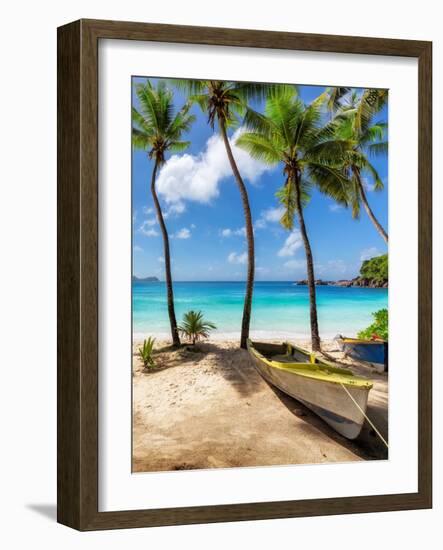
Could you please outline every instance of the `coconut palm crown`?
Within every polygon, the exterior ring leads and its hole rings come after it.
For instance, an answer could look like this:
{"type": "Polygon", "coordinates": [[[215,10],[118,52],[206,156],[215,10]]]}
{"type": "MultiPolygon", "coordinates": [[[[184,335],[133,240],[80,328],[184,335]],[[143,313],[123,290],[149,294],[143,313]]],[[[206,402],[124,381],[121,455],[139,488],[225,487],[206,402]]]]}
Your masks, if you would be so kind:
{"type": "Polygon", "coordinates": [[[241,134],[236,143],[254,158],[271,165],[281,164],[285,181],[277,195],[284,208],[281,224],[287,229],[292,230],[294,225],[294,217],[297,216],[306,256],[310,304],[311,338],[313,350],[318,351],[320,346],[317,312],[313,256],[304,219],[303,209],[309,198],[312,185],[344,206],[348,206],[348,178],[340,167],[341,155],[351,146],[347,139],[338,139],[335,135],[335,125],[331,122],[323,123],[322,107],[323,97],[306,106],[298,96],[296,88],[292,86],[279,86],[269,91],[263,115],[248,108],[244,121],[247,131],[241,134]]]}
{"type": "Polygon", "coordinates": [[[180,342],[175,313],[171,268],[169,238],[161,207],[156,190],[156,180],[159,168],[165,163],[167,152],[181,152],[189,146],[189,141],[182,141],[182,135],[190,130],[195,117],[189,113],[189,105],[174,113],[173,96],[172,90],[168,89],[165,82],[159,82],[156,87],[148,80],[147,82],[136,86],[136,93],[140,105],[139,109],[132,107],[132,118],[133,122],[132,137],[134,147],[146,151],[150,159],[155,160],[151,178],[151,192],[156,212],[157,218],[163,237],[168,310],[173,345],[178,346],[180,342]]]}
{"type": "Polygon", "coordinates": [[[383,106],[387,99],[387,90],[373,90],[369,89],[364,91],[359,99],[354,97],[348,104],[339,106],[334,121],[336,127],[335,132],[339,139],[346,140],[350,143],[349,150],[343,154],[342,167],[346,172],[351,183],[349,190],[349,203],[352,207],[352,214],[354,218],[358,218],[360,214],[360,207],[362,203],[366,213],[384,241],[388,244],[388,235],[376,217],[369,203],[363,181],[362,173],[366,173],[372,179],[375,191],[383,190],[384,184],[370,158],[386,154],[388,149],[386,138],[387,124],[382,121],[375,121],[375,115],[383,106]]]}

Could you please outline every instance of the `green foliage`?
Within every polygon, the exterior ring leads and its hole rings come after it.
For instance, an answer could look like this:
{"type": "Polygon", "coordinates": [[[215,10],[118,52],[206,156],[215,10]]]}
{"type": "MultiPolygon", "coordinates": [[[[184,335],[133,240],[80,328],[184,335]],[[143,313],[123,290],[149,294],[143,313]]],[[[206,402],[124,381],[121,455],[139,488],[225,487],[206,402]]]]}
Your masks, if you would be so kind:
{"type": "Polygon", "coordinates": [[[209,337],[211,330],[216,329],[216,326],[212,323],[205,320],[201,311],[196,312],[196,311],[191,310],[184,314],[182,324],[178,325],[178,329],[193,345],[201,339],[209,337]]]}
{"type": "Polygon", "coordinates": [[[143,343],[143,346],[139,348],[138,352],[141,359],[145,368],[151,368],[155,367],[155,363],[153,357],[153,352],[154,348],[155,338],[149,337],[146,341],[146,338],[143,343]]]}
{"type": "Polygon", "coordinates": [[[213,129],[216,121],[226,129],[238,126],[249,101],[264,99],[269,91],[273,89],[273,85],[267,84],[240,82],[235,82],[212,80],[190,80],[174,79],[170,83],[188,96],[188,105],[197,104],[203,113],[207,114],[209,124],[213,129]]]}
{"type": "Polygon", "coordinates": [[[347,187],[348,193],[348,204],[352,209],[353,218],[358,218],[360,214],[360,204],[367,201],[362,183],[362,174],[373,182],[375,191],[380,191],[384,188],[384,184],[375,167],[370,161],[370,157],[385,156],[388,150],[387,135],[387,123],[382,121],[374,121],[375,117],[386,103],[388,98],[386,90],[365,89],[359,98],[353,96],[343,103],[342,89],[330,88],[324,94],[326,104],[333,114],[333,118],[330,124],[335,127],[334,132],[337,138],[348,144],[343,153],[340,168],[348,175],[349,183],[347,187]],[[337,94],[340,99],[336,101],[337,94]]]}
{"type": "Polygon", "coordinates": [[[378,311],[372,314],[374,318],[374,322],[370,326],[363,330],[358,333],[358,338],[365,339],[372,339],[375,337],[388,341],[388,311],[386,308],[378,311]]]}
{"type": "Polygon", "coordinates": [[[194,115],[188,113],[190,106],[186,104],[182,109],[174,114],[173,92],[167,88],[165,82],[159,82],[156,88],[149,80],[144,84],[137,84],[135,89],[140,105],[140,110],[132,107],[132,117],[133,123],[132,136],[133,146],[138,149],[146,150],[151,158],[155,159],[160,166],[165,162],[165,154],[168,150],[173,153],[182,152],[191,144],[187,141],[182,141],[181,135],[189,131],[195,119],[194,115]]]}
{"type": "Polygon", "coordinates": [[[363,278],[371,280],[377,283],[382,283],[388,281],[388,255],[384,254],[370,259],[363,262],[360,270],[360,274],[363,278]]]}
{"type": "MultiPolygon", "coordinates": [[[[311,189],[314,185],[323,193],[344,206],[348,206],[349,202],[348,189],[350,185],[347,172],[343,168],[343,155],[352,148],[353,142],[347,137],[336,134],[337,126],[336,122],[323,122],[323,95],[307,105],[303,102],[294,86],[283,85],[268,90],[265,107],[263,115],[247,107],[243,124],[246,130],[237,138],[236,145],[245,150],[254,158],[270,165],[283,163],[285,182],[277,194],[277,198],[284,207],[285,213],[281,221],[283,226],[288,229],[293,228],[293,219],[297,209],[297,193],[300,193],[300,202],[303,207],[309,199],[311,189]]],[[[344,91],[339,91],[336,96],[340,98],[344,91]]]]}

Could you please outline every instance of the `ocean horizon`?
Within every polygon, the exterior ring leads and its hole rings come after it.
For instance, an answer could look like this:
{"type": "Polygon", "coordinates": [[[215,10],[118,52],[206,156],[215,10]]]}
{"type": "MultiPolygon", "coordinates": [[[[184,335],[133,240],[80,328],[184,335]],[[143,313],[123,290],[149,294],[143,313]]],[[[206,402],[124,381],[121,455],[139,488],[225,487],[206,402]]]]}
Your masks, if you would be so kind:
{"type": "MultiPolygon", "coordinates": [[[[310,338],[309,307],[309,296],[307,286],[298,285],[293,281],[256,281],[254,287],[250,333],[251,337],[259,339],[290,338],[297,339],[310,338]]],[[[245,281],[174,281],[175,308],[178,324],[181,321],[183,314],[191,309],[202,311],[206,319],[214,323],[218,327],[211,335],[211,339],[215,340],[239,338],[245,287],[245,281]]],[[[320,336],[324,339],[331,339],[338,333],[353,336],[373,322],[372,313],[380,309],[388,307],[388,290],[380,288],[317,286],[317,302],[320,336]]],[[[161,339],[170,337],[165,285],[163,281],[151,282],[132,280],[132,301],[133,339],[138,340],[151,335],[161,339]]]]}

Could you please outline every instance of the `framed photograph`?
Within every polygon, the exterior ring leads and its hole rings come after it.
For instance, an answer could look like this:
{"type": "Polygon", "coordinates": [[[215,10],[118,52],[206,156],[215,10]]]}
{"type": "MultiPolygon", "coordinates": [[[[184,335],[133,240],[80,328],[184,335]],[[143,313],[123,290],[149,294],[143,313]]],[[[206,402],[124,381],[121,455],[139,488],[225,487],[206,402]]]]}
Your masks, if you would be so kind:
{"type": "Polygon", "coordinates": [[[432,164],[431,42],[88,20],[81,20],[58,28],[58,522],[80,530],[91,530],[428,508],[432,506],[431,168],[432,164]]]}

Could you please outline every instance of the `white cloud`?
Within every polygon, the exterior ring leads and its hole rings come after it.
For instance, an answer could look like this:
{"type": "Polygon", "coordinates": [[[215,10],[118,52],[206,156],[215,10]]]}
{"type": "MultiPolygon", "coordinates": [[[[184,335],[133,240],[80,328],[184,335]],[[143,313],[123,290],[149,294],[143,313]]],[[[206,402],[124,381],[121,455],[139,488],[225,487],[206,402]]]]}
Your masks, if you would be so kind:
{"type": "Polygon", "coordinates": [[[300,232],[298,229],[294,229],[289,235],[285,241],[284,245],[278,252],[278,256],[283,257],[289,256],[293,256],[298,249],[302,247],[302,240],[300,232]]]}
{"type": "Polygon", "coordinates": [[[153,213],[153,208],[151,207],[143,207],[143,209],[142,209],[144,214],[148,215],[153,213]]]}
{"type": "Polygon", "coordinates": [[[164,257],[158,257],[157,260],[158,262],[163,263],[165,262],[164,257]]]}
{"type": "Polygon", "coordinates": [[[159,234],[158,233],[153,227],[157,222],[155,218],[149,218],[142,223],[139,228],[138,231],[146,236],[156,236],[159,234]]]}
{"type": "Polygon", "coordinates": [[[167,208],[163,215],[165,219],[169,218],[171,216],[177,216],[185,212],[186,208],[185,204],[182,202],[175,202],[177,203],[169,204],[167,208]]]}
{"type": "Polygon", "coordinates": [[[375,247],[371,247],[361,251],[360,256],[360,261],[364,261],[373,258],[373,257],[381,255],[381,252],[375,247]]]}
{"type": "Polygon", "coordinates": [[[268,222],[279,222],[284,213],[285,210],[283,206],[279,206],[281,207],[270,208],[262,212],[261,217],[263,219],[268,222]]]}
{"type": "Polygon", "coordinates": [[[228,255],[228,262],[234,264],[246,264],[247,260],[248,257],[246,252],[240,254],[238,253],[233,252],[228,255]]]}
{"type": "Polygon", "coordinates": [[[270,272],[270,269],[265,267],[263,267],[259,266],[255,268],[256,273],[262,275],[266,274],[270,272]]]}
{"type": "Polygon", "coordinates": [[[191,231],[187,228],[182,228],[175,234],[175,238],[182,239],[187,239],[191,237],[191,231]]]}
{"type": "Polygon", "coordinates": [[[237,229],[233,229],[227,228],[220,230],[220,234],[222,237],[241,236],[246,236],[246,231],[245,227],[244,227],[237,229]]]}
{"type": "MultiPolygon", "coordinates": [[[[231,169],[223,142],[219,135],[214,135],[207,141],[205,150],[199,155],[184,154],[180,155],[173,155],[161,169],[157,182],[158,191],[168,204],[173,205],[178,208],[184,208],[184,201],[193,201],[201,203],[208,203],[219,195],[219,185],[222,180],[232,175],[231,169]]],[[[235,141],[243,129],[238,129],[230,140],[233,153],[242,177],[253,184],[264,172],[273,169],[250,157],[250,155],[235,145],[235,141]]]]}
{"type": "Polygon", "coordinates": [[[254,229],[262,229],[266,227],[266,221],[261,218],[259,218],[254,224],[254,229]]]}
{"type": "Polygon", "coordinates": [[[148,225],[146,221],[140,227],[138,231],[144,235],[148,237],[155,237],[159,235],[158,231],[152,227],[149,227],[149,223],[148,225]]]}
{"type": "Polygon", "coordinates": [[[136,245],[133,247],[133,251],[136,252],[143,252],[143,250],[140,246],[136,245]]]}
{"type": "Polygon", "coordinates": [[[278,223],[283,215],[284,211],[284,207],[280,206],[278,207],[271,207],[261,212],[259,219],[254,224],[255,229],[262,229],[266,227],[268,223],[278,223]]]}

